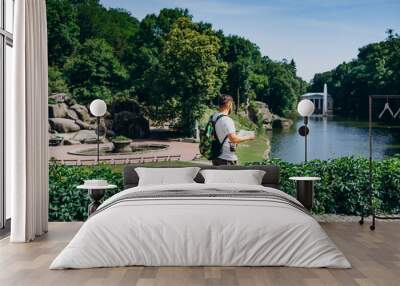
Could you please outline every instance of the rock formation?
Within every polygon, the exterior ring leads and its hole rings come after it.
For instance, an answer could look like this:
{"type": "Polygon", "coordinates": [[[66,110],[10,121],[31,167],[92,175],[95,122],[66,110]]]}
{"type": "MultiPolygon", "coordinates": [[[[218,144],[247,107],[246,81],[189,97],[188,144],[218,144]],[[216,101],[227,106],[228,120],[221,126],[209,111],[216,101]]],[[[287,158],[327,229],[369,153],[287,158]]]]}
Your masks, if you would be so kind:
{"type": "MultiPolygon", "coordinates": [[[[49,131],[51,139],[62,138],[64,140],[52,140],[52,142],[58,142],[65,145],[71,145],[85,143],[89,144],[97,142],[96,127],[96,118],[92,117],[87,107],[78,103],[68,95],[63,93],[49,95],[48,113],[49,115],[49,131]]],[[[101,135],[100,141],[106,142],[108,136],[124,135],[132,139],[137,138],[146,138],[150,135],[149,121],[144,117],[143,108],[139,103],[133,100],[126,100],[115,103],[109,107],[109,111],[100,122],[101,135]]]]}
{"type": "Polygon", "coordinates": [[[49,104],[48,106],[48,110],[49,118],[62,118],[66,117],[67,113],[68,107],[65,103],[58,103],[54,104],[49,104]]]}
{"type": "Polygon", "coordinates": [[[248,115],[250,120],[257,124],[262,124],[265,130],[271,130],[274,128],[280,128],[284,129],[292,127],[293,122],[291,119],[285,118],[272,113],[271,112],[267,104],[263,102],[255,101],[254,104],[249,106],[248,111],[248,115]]]}
{"type": "Polygon", "coordinates": [[[91,117],[89,112],[86,106],[78,104],[68,95],[64,93],[57,93],[49,96],[48,112],[49,118],[49,131],[52,135],[49,137],[52,139],[61,137],[65,139],[59,142],[61,143],[59,144],[70,145],[83,143],[94,138],[93,134],[88,137],[81,140],[77,140],[72,138],[75,134],[85,130],[92,130],[92,134],[96,127],[95,122],[95,118],[91,117]]]}
{"type": "Polygon", "coordinates": [[[49,118],[49,121],[51,128],[59,133],[64,133],[75,132],[80,130],[80,126],[73,121],[74,120],[63,118],[49,118]]]}
{"type": "Polygon", "coordinates": [[[285,118],[275,115],[274,114],[272,124],[272,128],[282,129],[286,129],[290,128],[293,124],[293,120],[286,118],[285,118]]]}
{"type": "Polygon", "coordinates": [[[70,109],[74,111],[78,115],[79,119],[83,121],[84,122],[90,123],[92,121],[88,109],[83,105],[75,104],[71,106],[70,105],[70,109]]]}
{"type": "Polygon", "coordinates": [[[255,101],[254,104],[249,106],[248,111],[248,115],[250,120],[257,124],[262,124],[263,127],[267,130],[272,130],[272,127],[273,115],[270,111],[267,104],[263,102],[255,101]]]}

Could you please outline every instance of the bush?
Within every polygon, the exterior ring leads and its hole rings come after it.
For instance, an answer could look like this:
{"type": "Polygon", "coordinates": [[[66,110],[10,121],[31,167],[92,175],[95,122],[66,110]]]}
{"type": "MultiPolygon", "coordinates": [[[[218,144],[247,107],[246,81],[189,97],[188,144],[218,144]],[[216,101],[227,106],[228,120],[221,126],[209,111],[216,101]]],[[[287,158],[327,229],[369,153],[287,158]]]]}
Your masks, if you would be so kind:
{"type": "Polygon", "coordinates": [[[132,139],[130,139],[127,137],[120,135],[118,136],[117,136],[113,138],[112,139],[113,142],[123,142],[131,140],[132,139]]]}
{"type": "Polygon", "coordinates": [[[84,221],[87,217],[87,208],[90,202],[87,191],[75,189],[78,185],[83,184],[84,180],[96,178],[106,179],[110,184],[114,184],[118,186],[118,189],[107,190],[104,198],[107,198],[122,190],[123,185],[122,174],[114,171],[109,167],[102,165],[97,167],[81,166],[77,167],[73,166],[66,166],[54,164],[49,166],[49,221],[84,221]]]}
{"type": "MultiPolygon", "coordinates": [[[[68,93],[69,91],[68,87],[61,71],[55,67],[49,66],[48,69],[48,84],[49,94],[56,93],[68,93]]],[[[51,99],[49,99],[49,105],[53,103],[50,103],[51,99]]],[[[55,101],[54,99],[54,103],[56,103],[55,101]]]]}
{"type": "MultiPolygon", "coordinates": [[[[368,194],[369,161],[365,158],[345,157],[324,161],[316,160],[310,161],[304,164],[297,164],[285,162],[279,159],[271,159],[259,162],[248,163],[249,165],[270,164],[278,165],[281,169],[281,190],[294,196],[296,192],[294,182],[290,181],[288,177],[295,176],[316,176],[321,177],[321,181],[316,182],[315,187],[315,194],[313,212],[318,214],[325,213],[331,213],[351,215],[358,215],[362,214],[363,210],[368,211],[369,207],[368,194]]],[[[373,184],[372,184],[374,196],[373,205],[381,212],[393,214],[400,212],[400,155],[385,159],[373,162],[373,184]]]]}
{"type": "MultiPolygon", "coordinates": [[[[368,160],[364,158],[344,157],[325,161],[314,160],[304,164],[289,163],[278,159],[272,159],[246,164],[250,165],[275,164],[281,168],[281,190],[294,196],[296,192],[294,183],[288,179],[292,176],[321,176],[321,181],[316,182],[313,212],[318,214],[325,213],[331,213],[351,215],[360,215],[363,210],[368,210],[368,160]]],[[[109,197],[117,192],[122,190],[123,186],[122,171],[116,171],[105,165],[94,167],[85,166],[79,167],[51,165],[49,171],[50,184],[49,195],[49,220],[54,221],[81,221],[87,218],[87,207],[90,202],[87,193],[83,190],[77,190],[76,186],[82,184],[84,180],[92,178],[102,178],[113,184],[117,185],[118,189],[107,191],[105,198],[109,197]]],[[[400,155],[386,159],[373,162],[373,178],[374,206],[382,212],[391,214],[400,212],[400,155]]]]}

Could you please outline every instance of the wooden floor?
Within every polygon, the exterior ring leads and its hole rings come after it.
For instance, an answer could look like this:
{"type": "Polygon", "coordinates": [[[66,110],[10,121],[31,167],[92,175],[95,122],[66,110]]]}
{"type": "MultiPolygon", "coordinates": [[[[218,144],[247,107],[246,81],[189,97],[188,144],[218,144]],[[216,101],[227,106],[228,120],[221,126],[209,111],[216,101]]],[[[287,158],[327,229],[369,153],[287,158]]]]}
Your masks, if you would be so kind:
{"type": "Polygon", "coordinates": [[[378,222],[376,231],[372,232],[368,229],[368,225],[360,226],[354,223],[326,223],[322,225],[353,265],[352,269],[347,270],[333,269],[311,269],[280,267],[134,267],[80,270],[48,270],[48,266],[54,258],[58,254],[80,227],[81,223],[51,223],[49,233],[41,239],[29,244],[10,244],[7,238],[0,241],[0,286],[35,285],[66,285],[70,286],[79,285],[132,285],[143,286],[164,285],[168,286],[191,285],[224,285],[228,286],[243,285],[253,285],[257,286],[266,285],[344,285],[348,286],[355,285],[367,286],[374,285],[388,286],[393,285],[400,286],[400,224],[396,222],[378,222]]]}

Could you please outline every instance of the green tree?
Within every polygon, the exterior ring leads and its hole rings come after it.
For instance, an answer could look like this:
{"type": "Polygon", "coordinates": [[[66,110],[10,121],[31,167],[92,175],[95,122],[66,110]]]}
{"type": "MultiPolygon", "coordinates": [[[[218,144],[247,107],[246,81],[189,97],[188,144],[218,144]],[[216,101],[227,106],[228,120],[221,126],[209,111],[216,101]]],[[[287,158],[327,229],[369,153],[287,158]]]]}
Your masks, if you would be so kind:
{"type": "Polygon", "coordinates": [[[209,105],[212,99],[219,93],[226,70],[226,64],[218,58],[218,53],[220,46],[219,39],[209,30],[201,32],[197,31],[196,24],[192,23],[189,18],[184,17],[177,20],[171,31],[167,36],[160,60],[158,86],[163,86],[162,99],[158,104],[158,108],[161,110],[166,102],[171,102],[170,106],[175,107],[175,114],[179,121],[183,133],[188,136],[193,135],[193,131],[195,123],[202,115],[205,106],[209,105]]]}
{"type": "Polygon", "coordinates": [[[48,71],[48,79],[49,83],[48,86],[49,90],[49,94],[54,93],[65,93],[69,92],[68,86],[64,78],[63,74],[58,68],[49,66],[48,71]]]}
{"type": "Polygon", "coordinates": [[[265,102],[267,98],[268,94],[268,90],[270,82],[270,80],[267,74],[263,73],[252,73],[249,78],[249,82],[252,90],[253,90],[256,96],[255,100],[256,99],[261,100],[259,101],[265,102]]]}
{"type": "Polygon", "coordinates": [[[227,78],[223,86],[223,91],[231,95],[235,98],[236,106],[237,111],[242,103],[255,99],[257,93],[251,83],[251,79],[256,79],[256,73],[255,69],[261,60],[261,55],[257,46],[248,40],[237,36],[229,36],[224,39],[221,51],[223,60],[227,62],[228,64],[227,78]]]}
{"type": "MultiPolygon", "coordinates": [[[[266,102],[277,114],[284,114],[291,110],[307,84],[296,76],[295,60],[276,62],[262,56],[257,45],[246,39],[236,36],[225,36],[223,32],[213,30],[212,25],[204,22],[194,23],[188,9],[163,9],[157,14],[149,14],[140,22],[128,12],[122,9],[105,8],[98,0],[48,0],[49,40],[49,57],[51,65],[49,76],[51,91],[61,91],[70,90],[75,98],[83,104],[99,97],[112,102],[116,97],[127,100],[135,98],[147,107],[149,117],[158,121],[172,120],[181,124],[183,131],[189,134],[195,121],[201,114],[204,106],[212,106],[212,100],[220,91],[236,97],[237,107],[256,99],[266,102]]],[[[393,68],[399,65],[393,61],[393,68]]]]}
{"type": "Polygon", "coordinates": [[[327,83],[329,92],[333,97],[335,101],[335,112],[340,114],[367,116],[368,110],[368,95],[373,94],[396,94],[400,93],[400,75],[399,71],[400,65],[400,37],[393,30],[389,29],[387,39],[383,41],[369,44],[360,48],[357,58],[347,63],[342,63],[331,71],[326,72],[322,74],[316,74],[313,79],[310,86],[310,91],[320,91],[323,83],[327,83]]]}
{"type": "Polygon", "coordinates": [[[161,56],[165,43],[166,36],[169,34],[174,24],[179,18],[184,17],[192,18],[187,10],[177,8],[175,9],[161,9],[158,15],[152,14],[148,15],[140,22],[138,31],[132,39],[131,44],[123,60],[123,64],[126,66],[129,73],[129,81],[130,85],[134,86],[137,95],[140,101],[150,104],[154,101],[154,75],[157,71],[161,56]]]}
{"type": "Polygon", "coordinates": [[[219,36],[223,44],[220,52],[222,57],[228,64],[227,78],[223,85],[222,91],[233,95],[239,108],[239,105],[256,99],[268,103],[269,107],[276,113],[280,115],[288,115],[294,108],[300,95],[305,92],[307,85],[303,80],[296,75],[296,65],[293,59],[289,62],[285,59],[280,62],[271,61],[268,57],[262,57],[258,47],[253,43],[243,38],[236,36],[230,36],[226,37],[219,32],[219,36]]]}
{"type": "Polygon", "coordinates": [[[77,9],[67,0],[46,0],[47,10],[48,45],[49,49],[48,53],[49,65],[54,66],[62,67],[67,59],[79,46],[79,27],[77,21],[77,9]]]}
{"type": "Polygon", "coordinates": [[[133,41],[136,46],[148,46],[154,47],[160,51],[163,48],[166,36],[169,34],[177,20],[183,17],[187,18],[192,19],[192,17],[189,13],[187,9],[179,9],[181,8],[170,9],[164,8],[166,9],[161,9],[158,15],[152,14],[146,16],[140,23],[138,32],[135,37],[133,41]]]}
{"type": "Polygon", "coordinates": [[[71,58],[69,58],[65,66],[65,72],[68,84],[70,87],[73,95],[80,103],[87,103],[97,98],[110,102],[116,94],[126,89],[126,80],[128,76],[124,67],[119,63],[118,59],[114,56],[112,48],[104,39],[89,39],[83,44],[71,58]]]}
{"type": "Polygon", "coordinates": [[[106,40],[113,48],[114,53],[120,60],[124,57],[131,44],[131,40],[137,32],[139,28],[139,21],[127,11],[123,9],[106,9],[97,1],[91,0],[76,4],[78,15],[78,22],[80,29],[80,41],[83,42],[90,38],[100,38],[106,40]]]}
{"type": "Polygon", "coordinates": [[[280,115],[285,115],[294,109],[297,102],[299,94],[296,91],[293,85],[292,80],[288,75],[288,74],[285,70],[281,68],[277,68],[274,72],[270,83],[268,101],[272,111],[280,115]]]}
{"type": "Polygon", "coordinates": [[[282,116],[290,115],[295,108],[300,95],[306,91],[306,83],[300,78],[296,76],[296,72],[293,67],[295,65],[294,61],[290,63],[284,60],[281,62],[273,61],[267,57],[262,58],[262,73],[266,74],[268,78],[268,83],[267,90],[262,94],[260,99],[268,104],[272,112],[282,116]]]}

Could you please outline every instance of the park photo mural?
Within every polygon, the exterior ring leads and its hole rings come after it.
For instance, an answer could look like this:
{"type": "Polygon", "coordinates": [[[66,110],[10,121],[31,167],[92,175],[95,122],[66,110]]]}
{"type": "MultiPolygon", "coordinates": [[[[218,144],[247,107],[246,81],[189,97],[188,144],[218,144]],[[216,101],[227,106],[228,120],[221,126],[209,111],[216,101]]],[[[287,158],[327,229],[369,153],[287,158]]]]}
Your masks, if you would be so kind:
{"type": "MultiPolygon", "coordinates": [[[[84,192],[76,192],[76,186],[99,174],[118,187],[108,193],[108,197],[122,190],[122,169],[127,164],[138,163],[148,166],[190,166],[194,164],[211,164],[199,152],[199,132],[217,109],[219,94],[231,94],[234,104],[231,116],[237,130],[255,131],[255,139],[239,145],[236,151],[240,165],[252,165],[274,163],[281,167],[282,190],[293,195],[295,186],[287,179],[300,173],[323,178],[316,185],[315,203],[312,211],[317,214],[330,213],[352,215],[361,215],[360,210],[368,204],[363,194],[367,186],[368,173],[367,146],[368,94],[400,94],[400,36],[392,29],[382,30],[381,40],[360,46],[355,58],[343,62],[330,70],[318,73],[306,80],[299,75],[296,59],[290,54],[279,60],[264,53],[257,43],[242,36],[226,32],[201,19],[185,8],[164,8],[139,18],[134,12],[117,7],[109,7],[99,0],[46,0],[47,7],[49,79],[49,97],[50,193],[50,219],[58,221],[84,220],[87,215],[88,198],[84,192]],[[296,131],[303,122],[295,109],[304,94],[322,92],[325,84],[334,103],[332,118],[318,117],[310,120],[310,161],[303,163],[303,141],[296,131]],[[97,98],[107,103],[107,112],[99,120],[91,114],[89,106],[97,98]],[[97,143],[99,143],[100,166],[97,165],[97,143]]],[[[374,190],[376,197],[373,203],[386,213],[397,213],[400,208],[400,158],[395,154],[400,153],[400,120],[383,119],[388,127],[378,126],[372,131],[377,141],[373,167],[377,175],[374,190]]],[[[383,101],[376,104],[376,113],[385,106],[383,101]]],[[[400,101],[394,101],[393,105],[400,106],[400,101]]]]}

